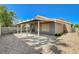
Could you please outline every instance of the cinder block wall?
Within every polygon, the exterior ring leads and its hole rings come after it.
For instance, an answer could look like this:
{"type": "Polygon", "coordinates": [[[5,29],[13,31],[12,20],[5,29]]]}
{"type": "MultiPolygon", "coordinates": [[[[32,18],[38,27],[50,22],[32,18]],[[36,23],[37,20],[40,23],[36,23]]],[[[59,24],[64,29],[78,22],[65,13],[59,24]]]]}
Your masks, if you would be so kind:
{"type": "Polygon", "coordinates": [[[4,34],[8,34],[17,32],[17,28],[15,27],[1,27],[1,34],[3,35],[4,34]]]}

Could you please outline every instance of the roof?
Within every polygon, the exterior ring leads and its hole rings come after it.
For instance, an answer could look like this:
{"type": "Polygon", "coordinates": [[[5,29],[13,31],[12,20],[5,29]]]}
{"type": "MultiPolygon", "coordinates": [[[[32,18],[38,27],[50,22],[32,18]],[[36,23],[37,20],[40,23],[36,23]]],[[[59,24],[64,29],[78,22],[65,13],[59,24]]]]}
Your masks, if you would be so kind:
{"type": "Polygon", "coordinates": [[[35,18],[26,20],[27,21],[20,22],[16,24],[19,24],[26,23],[34,21],[51,21],[59,23],[65,23],[72,24],[70,22],[63,20],[65,19],[55,18],[50,18],[42,16],[36,16],[35,18]]]}

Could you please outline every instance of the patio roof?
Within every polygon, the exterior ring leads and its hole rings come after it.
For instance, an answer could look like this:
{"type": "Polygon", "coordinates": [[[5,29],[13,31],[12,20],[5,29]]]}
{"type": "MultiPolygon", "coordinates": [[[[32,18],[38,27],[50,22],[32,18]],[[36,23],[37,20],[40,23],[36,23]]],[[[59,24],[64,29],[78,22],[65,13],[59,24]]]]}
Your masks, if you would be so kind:
{"type": "Polygon", "coordinates": [[[36,16],[35,18],[31,19],[21,22],[17,23],[17,25],[20,24],[27,23],[35,21],[39,21],[44,22],[46,21],[53,22],[51,21],[59,23],[64,23],[73,24],[69,22],[61,19],[59,18],[60,19],[54,18],[49,18],[42,16],[36,16]]]}

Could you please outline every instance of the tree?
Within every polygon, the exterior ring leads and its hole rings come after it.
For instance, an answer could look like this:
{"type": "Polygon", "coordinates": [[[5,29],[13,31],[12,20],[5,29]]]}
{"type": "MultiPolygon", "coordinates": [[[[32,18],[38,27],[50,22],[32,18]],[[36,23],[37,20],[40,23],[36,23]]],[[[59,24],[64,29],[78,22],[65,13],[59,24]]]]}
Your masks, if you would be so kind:
{"type": "Polygon", "coordinates": [[[79,24],[75,24],[74,26],[75,28],[79,28],[79,24]]]}
{"type": "Polygon", "coordinates": [[[14,18],[15,18],[15,12],[11,11],[8,10],[7,7],[3,6],[0,6],[0,23],[1,25],[6,27],[11,26],[12,26],[14,18]]]}

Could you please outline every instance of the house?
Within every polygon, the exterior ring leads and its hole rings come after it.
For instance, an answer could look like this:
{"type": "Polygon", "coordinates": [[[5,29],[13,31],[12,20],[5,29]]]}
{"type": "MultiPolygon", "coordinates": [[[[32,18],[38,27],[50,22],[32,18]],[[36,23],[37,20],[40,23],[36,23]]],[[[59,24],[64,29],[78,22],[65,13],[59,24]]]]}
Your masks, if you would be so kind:
{"type": "Polygon", "coordinates": [[[17,32],[21,31],[19,32],[21,32],[25,30],[29,30],[31,32],[38,32],[38,34],[39,36],[39,33],[50,34],[57,34],[65,32],[71,32],[72,26],[71,28],[71,23],[66,21],[62,19],[57,19],[49,18],[42,16],[37,16],[31,20],[26,21],[18,23],[17,26],[17,32]]]}

